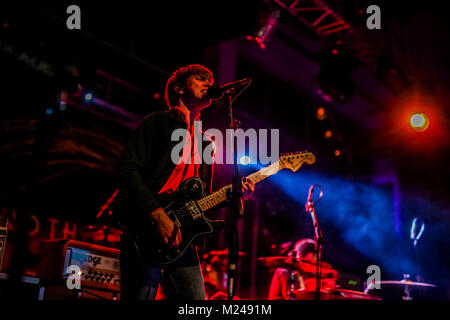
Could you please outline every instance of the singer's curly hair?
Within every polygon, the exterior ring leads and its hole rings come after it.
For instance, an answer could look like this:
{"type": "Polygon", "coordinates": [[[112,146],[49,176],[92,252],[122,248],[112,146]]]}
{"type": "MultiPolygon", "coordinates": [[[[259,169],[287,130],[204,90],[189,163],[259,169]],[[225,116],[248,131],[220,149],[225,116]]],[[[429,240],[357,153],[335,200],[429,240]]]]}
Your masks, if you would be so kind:
{"type": "Polygon", "coordinates": [[[175,86],[181,87],[185,85],[188,78],[192,75],[198,75],[205,79],[208,79],[212,82],[214,82],[213,75],[211,71],[207,68],[201,65],[197,64],[187,65],[180,68],[175,71],[168,80],[166,84],[164,98],[166,104],[170,108],[176,105],[178,101],[179,95],[175,90],[175,86]]]}

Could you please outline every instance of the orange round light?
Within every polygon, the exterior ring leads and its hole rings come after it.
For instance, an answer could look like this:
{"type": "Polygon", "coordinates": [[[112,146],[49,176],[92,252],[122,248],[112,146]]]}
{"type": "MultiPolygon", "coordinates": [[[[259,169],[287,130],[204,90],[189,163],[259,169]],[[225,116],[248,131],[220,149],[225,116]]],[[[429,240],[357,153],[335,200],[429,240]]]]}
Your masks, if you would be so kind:
{"type": "Polygon", "coordinates": [[[337,157],[340,156],[341,153],[339,149],[337,149],[334,151],[334,155],[337,157]]]}
{"type": "Polygon", "coordinates": [[[429,125],[429,121],[427,116],[423,113],[414,113],[410,118],[410,124],[411,128],[417,131],[423,131],[427,129],[429,125]]]}
{"type": "Polygon", "coordinates": [[[324,120],[326,117],[326,113],[324,108],[323,107],[319,107],[316,111],[316,118],[319,120],[324,120]]]}
{"type": "Polygon", "coordinates": [[[326,130],[324,134],[325,138],[331,138],[332,136],[332,131],[330,130],[326,130]]]}

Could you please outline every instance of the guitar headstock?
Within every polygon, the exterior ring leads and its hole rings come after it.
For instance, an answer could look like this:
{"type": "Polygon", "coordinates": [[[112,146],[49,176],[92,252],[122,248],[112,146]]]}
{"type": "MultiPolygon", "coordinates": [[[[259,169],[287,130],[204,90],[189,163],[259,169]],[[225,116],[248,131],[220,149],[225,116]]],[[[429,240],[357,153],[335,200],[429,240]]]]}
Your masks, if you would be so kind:
{"type": "Polygon", "coordinates": [[[305,151],[301,152],[296,152],[285,154],[283,154],[280,158],[280,163],[283,168],[286,168],[292,171],[292,172],[296,172],[302,165],[305,161],[308,165],[314,164],[316,160],[315,156],[312,153],[305,151]]]}

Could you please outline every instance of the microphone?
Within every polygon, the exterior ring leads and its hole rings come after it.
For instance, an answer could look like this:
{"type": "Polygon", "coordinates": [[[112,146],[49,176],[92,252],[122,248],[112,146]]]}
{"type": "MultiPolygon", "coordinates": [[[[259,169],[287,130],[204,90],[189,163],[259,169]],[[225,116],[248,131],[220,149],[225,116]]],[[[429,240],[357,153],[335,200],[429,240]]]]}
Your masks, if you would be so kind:
{"type": "Polygon", "coordinates": [[[225,92],[229,91],[238,87],[243,86],[248,84],[252,81],[251,78],[244,78],[244,79],[233,82],[231,82],[221,86],[212,86],[208,88],[207,92],[206,97],[210,99],[216,100],[221,98],[225,92]]]}
{"type": "Polygon", "coordinates": [[[309,191],[307,201],[305,207],[306,211],[310,211],[311,209],[311,205],[313,202],[312,203],[313,193],[314,185],[310,185],[312,186],[309,189],[309,191]]]}

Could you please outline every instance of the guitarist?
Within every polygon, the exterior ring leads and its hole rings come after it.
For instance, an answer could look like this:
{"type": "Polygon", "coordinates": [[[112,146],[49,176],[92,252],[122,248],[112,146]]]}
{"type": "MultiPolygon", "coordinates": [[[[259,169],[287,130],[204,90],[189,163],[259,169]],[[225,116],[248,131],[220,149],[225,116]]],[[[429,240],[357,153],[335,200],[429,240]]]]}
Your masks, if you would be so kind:
{"type": "MultiPolygon", "coordinates": [[[[187,65],[175,71],[166,83],[164,100],[170,110],[150,113],[146,116],[141,124],[131,136],[117,170],[117,176],[121,194],[120,222],[125,228],[121,241],[121,300],[154,300],[160,283],[166,299],[187,300],[205,300],[205,292],[203,278],[197,253],[192,243],[182,256],[173,262],[163,266],[150,263],[142,253],[133,238],[133,225],[140,225],[145,218],[153,227],[148,231],[157,233],[160,241],[154,244],[176,247],[182,242],[180,231],[164,211],[156,195],[175,191],[182,182],[191,177],[201,177],[207,194],[211,192],[212,176],[212,166],[204,163],[194,164],[194,141],[191,142],[191,150],[185,150],[191,157],[190,163],[179,162],[175,165],[171,158],[172,149],[179,142],[171,140],[172,131],[183,128],[190,132],[193,140],[194,121],[200,119],[200,111],[211,104],[211,100],[206,97],[206,91],[214,82],[211,71],[200,65],[187,65]]],[[[243,184],[244,198],[254,191],[254,183],[249,179],[243,184]]]]}

